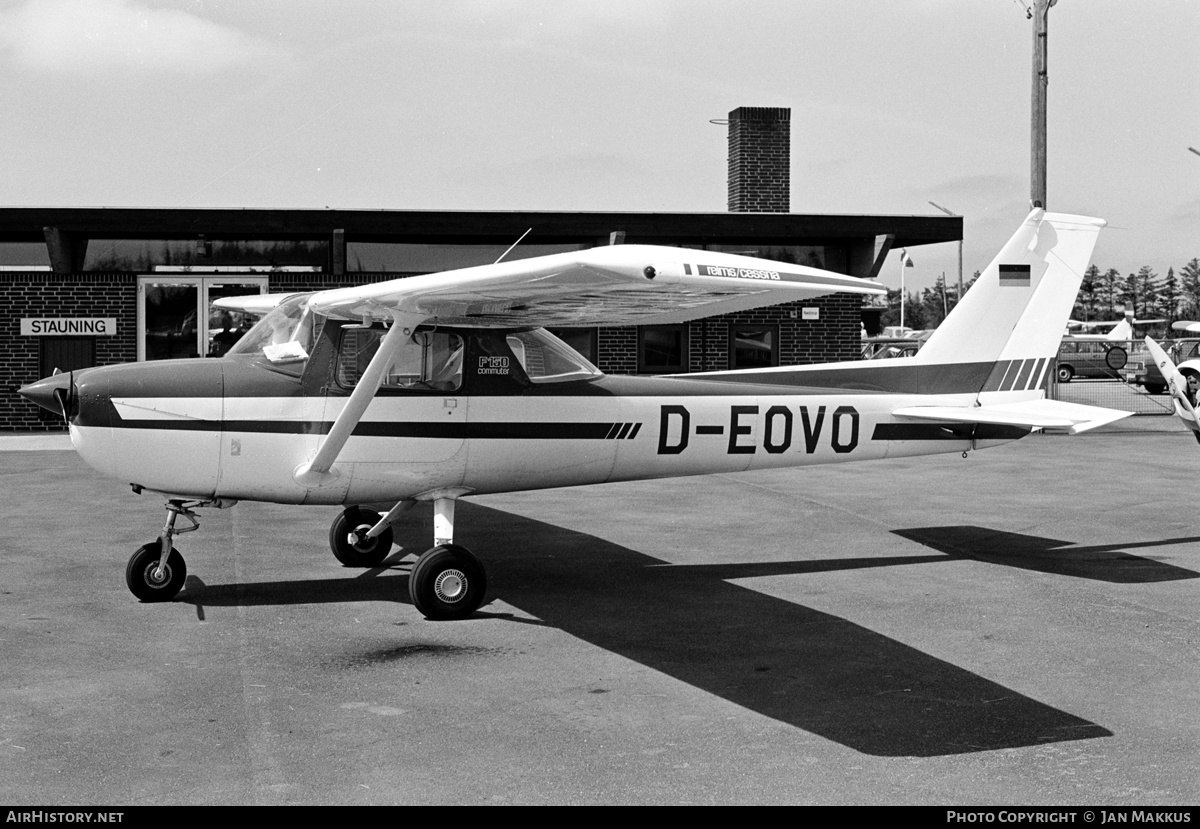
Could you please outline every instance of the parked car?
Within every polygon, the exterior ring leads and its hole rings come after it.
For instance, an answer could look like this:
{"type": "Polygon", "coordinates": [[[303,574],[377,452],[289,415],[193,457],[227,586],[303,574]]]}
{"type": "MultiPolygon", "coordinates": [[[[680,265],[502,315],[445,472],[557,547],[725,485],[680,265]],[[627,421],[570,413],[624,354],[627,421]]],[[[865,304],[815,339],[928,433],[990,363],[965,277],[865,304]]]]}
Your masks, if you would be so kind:
{"type": "MultiPolygon", "coordinates": [[[[1150,394],[1164,394],[1167,390],[1167,385],[1164,377],[1147,352],[1144,358],[1137,361],[1136,367],[1131,365],[1125,375],[1127,382],[1141,386],[1150,394]]],[[[1161,343],[1176,366],[1188,360],[1200,359],[1200,339],[1181,339],[1161,343]]]]}
{"type": "Polygon", "coordinates": [[[1058,382],[1065,383],[1077,378],[1122,379],[1121,370],[1126,367],[1128,360],[1127,343],[1123,341],[1091,340],[1075,340],[1069,337],[1063,339],[1059,349],[1056,376],[1058,382]]]}
{"type": "Polygon", "coordinates": [[[887,336],[873,337],[862,340],[861,359],[883,359],[915,355],[919,349],[928,339],[933,331],[917,331],[912,334],[901,337],[891,337],[887,336]]]}

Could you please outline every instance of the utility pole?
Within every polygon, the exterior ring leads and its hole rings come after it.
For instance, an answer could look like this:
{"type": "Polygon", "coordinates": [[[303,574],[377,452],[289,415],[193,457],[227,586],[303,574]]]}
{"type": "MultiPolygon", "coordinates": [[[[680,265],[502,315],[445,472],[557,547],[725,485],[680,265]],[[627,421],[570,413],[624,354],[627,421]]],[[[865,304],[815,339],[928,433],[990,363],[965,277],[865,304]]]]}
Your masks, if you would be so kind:
{"type": "Polygon", "coordinates": [[[1034,25],[1032,95],[1031,162],[1031,207],[1046,207],[1047,153],[1047,93],[1048,79],[1047,34],[1049,9],[1056,4],[1058,0],[1034,0],[1032,14],[1034,25]]]}

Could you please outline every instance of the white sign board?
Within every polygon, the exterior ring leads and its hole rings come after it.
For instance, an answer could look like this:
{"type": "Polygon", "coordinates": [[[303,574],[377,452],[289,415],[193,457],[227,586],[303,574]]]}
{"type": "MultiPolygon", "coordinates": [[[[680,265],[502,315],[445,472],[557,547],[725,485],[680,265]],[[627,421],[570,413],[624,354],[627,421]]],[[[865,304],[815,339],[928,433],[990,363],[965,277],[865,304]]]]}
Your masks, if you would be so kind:
{"type": "Polygon", "coordinates": [[[114,336],[117,329],[116,318],[20,318],[20,336],[114,336]]]}
{"type": "Polygon", "coordinates": [[[807,320],[819,320],[819,307],[804,307],[802,310],[802,319],[807,320]]]}

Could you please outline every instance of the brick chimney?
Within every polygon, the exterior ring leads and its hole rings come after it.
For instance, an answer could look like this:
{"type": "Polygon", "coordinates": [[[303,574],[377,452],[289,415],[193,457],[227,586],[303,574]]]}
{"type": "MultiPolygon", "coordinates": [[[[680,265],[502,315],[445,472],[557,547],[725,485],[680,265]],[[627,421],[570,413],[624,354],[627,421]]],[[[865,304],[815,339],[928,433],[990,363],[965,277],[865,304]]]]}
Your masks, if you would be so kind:
{"type": "Polygon", "coordinates": [[[790,109],[773,107],[739,107],[729,113],[728,136],[728,211],[733,212],[790,212],[790,109]]]}

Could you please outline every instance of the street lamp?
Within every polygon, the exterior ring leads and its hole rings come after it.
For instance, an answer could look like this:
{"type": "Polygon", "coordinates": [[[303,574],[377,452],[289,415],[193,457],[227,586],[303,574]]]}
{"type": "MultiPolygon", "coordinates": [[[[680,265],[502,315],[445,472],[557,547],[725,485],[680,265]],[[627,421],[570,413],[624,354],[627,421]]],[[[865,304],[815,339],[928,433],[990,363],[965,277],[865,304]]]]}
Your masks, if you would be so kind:
{"type": "Polygon", "coordinates": [[[904,279],[905,275],[904,268],[913,268],[914,264],[912,259],[907,253],[905,248],[900,251],[901,257],[900,284],[900,326],[903,330],[905,326],[905,306],[906,300],[904,279]]]}
{"type": "MultiPolygon", "coordinates": [[[[961,301],[963,294],[963,239],[958,240],[958,301],[961,301]]],[[[959,215],[929,200],[928,203],[947,215],[952,216],[959,216],[959,215]]]]}

